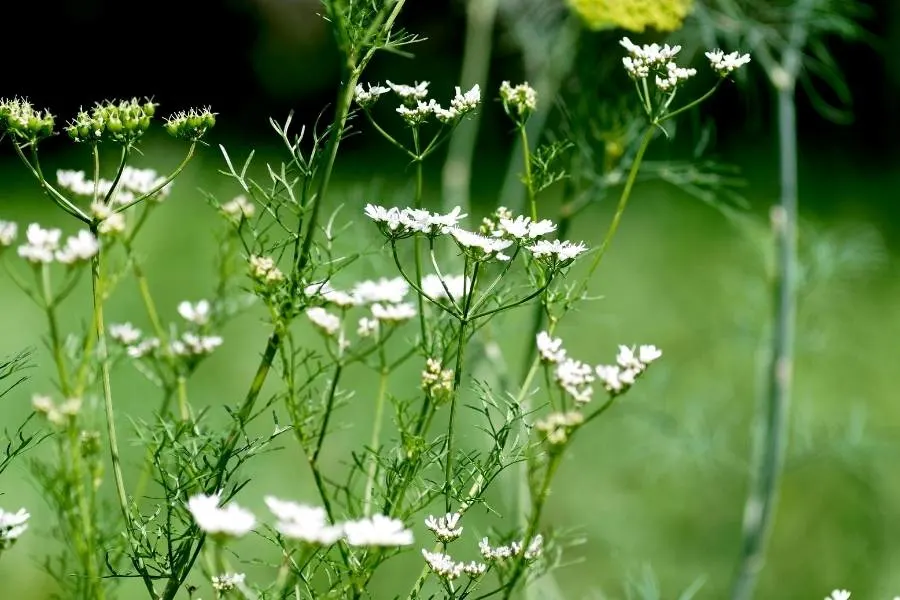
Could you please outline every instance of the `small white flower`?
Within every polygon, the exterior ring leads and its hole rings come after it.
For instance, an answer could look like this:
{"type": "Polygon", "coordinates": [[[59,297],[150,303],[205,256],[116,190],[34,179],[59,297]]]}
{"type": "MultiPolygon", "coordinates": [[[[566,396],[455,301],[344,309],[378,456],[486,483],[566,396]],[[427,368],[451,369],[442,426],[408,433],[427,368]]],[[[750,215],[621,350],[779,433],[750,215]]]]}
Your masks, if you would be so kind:
{"type": "Polygon", "coordinates": [[[540,240],[528,248],[536,258],[543,259],[552,266],[561,267],[568,264],[587,249],[583,242],[573,243],[568,241],[552,240],[540,240]]]}
{"type": "Polygon", "coordinates": [[[392,90],[384,86],[368,84],[368,89],[366,90],[362,84],[357,84],[354,91],[354,96],[356,101],[361,107],[366,108],[374,104],[381,95],[392,90]]]}
{"type": "Polygon", "coordinates": [[[638,350],[638,360],[646,366],[658,359],[662,356],[662,351],[653,345],[641,345],[638,350]]]}
{"type": "Polygon", "coordinates": [[[406,102],[412,102],[421,100],[427,97],[429,82],[425,81],[420,83],[417,83],[413,86],[402,84],[396,84],[388,80],[386,82],[390,89],[402,99],[406,102]]]}
{"type": "Polygon", "coordinates": [[[366,518],[356,521],[348,521],[343,525],[348,545],[355,546],[404,546],[413,544],[413,535],[411,531],[405,528],[403,522],[377,513],[370,518],[366,518]]]}
{"type": "Polygon", "coordinates": [[[213,576],[211,582],[214,589],[220,592],[229,592],[245,582],[245,573],[226,573],[217,576],[213,576]]]}
{"type": "Polygon", "coordinates": [[[330,336],[335,334],[340,328],[341,322],[339,317],[330,313],[322,307],[314,307],[306,310],[306,315],[314,325],[330,336]]]}
{"type": "Polygon", "coordinates": [[[18,231],[17,223],[0,220],[0,247],[10,246],[16,239],[18,231]]]}
{"type": "Polygon", "coordinates": [[[273,258],[254,255],[249,258],[250,273],[253,278],[261,283],[269,286],[278,284],[284,280],[284,274],[277,266],[273,258]]]}
{"type": "Polygon", "coordinates": [[[147,338],[139,343],[128,347],[126,351],[129,357],[134,359],[138,359],[148,355],[156,349],[160,347],[160,340],[157,338],[147,338]]]}
{"type": "Polygon", "coordinates": [[[28,261],[34,263],[50,263],[54,261],[55,253],[59,247],[60,239],[62,234],[60,229],[43,229],[36,223],[31,223],[26,230],[26,244],[18,247],[18,255],[28,261]]]}
{"type": "Polygon", "coordinates": [[[509,81],[503,81],[500,88],[500,97],[507,111],[514,110],[519,118],[523,118],[529,115],[536,109],[537,97],[536,91],[526,82],[512,87],[509,81]]]}
{"type": "Polygon", "coordinates": [[[726,54],[719,49],[704,53],[710,62],[712,69],[718,73],[720,77],[724,77],[739,68],[749,63],[751,59],[749,54],[742,55],[737,52],[726,54]]]}
{"type": "Polygon", "coordinates": [[[449,555],[438,552],[431,552],[422,548],[422,554],[431,571],[438,576],[447,580],[453,580],[459,577],[463,573],[464,563],[456,563],[449,555]]]}
{"type": "Polygon", "coordinates": [[[443,281],[437,274],[428,274],[422,278],[422,289],[426,295],[435,300],[446,298],[448,290],[454,300],[459,300],[464,296],[470,281],[462,275],[458,275],[444,276],[443,281]]]}
{"type": "Polygon", "coordinates": [[[79,261],[87,261],[99,252],[100,248],[98,240],[93,234],[86,230],[82,230],[77,235],[67,238],[66,245],[61,249],[56,251],[55,256],[57,261],[64,264],[73,264],[79,261]]]}
{"type": "Polygon", "coordinates": [[[367,216],[377,223],[382,223],[391,231],[397,230],[401,223],[401,214],[400,209],[393,207],[389,209],[379,205],[367,204],[364,211],[367,216]]]}
{"type": "Polygon", "coordinates": [[[444,110],[440,106],[433,98],[427,102],[417,101],[415,105],[411,107],[404,105],[397,107],[396,111],[409,125],[414,126],[424,123],[431,115],[445,114],[444,110]]]}
{"type": "Polygon", "coordinates": [[[593,390],[590,384],[595,380],[591,366],[579,361],[568,358],[557,364],[555,371],[555,378],[560,387],[574,399],[576,403],[582,404],[591,401],[593,390]]]}
{"type": "Polygon", "coordinates": [[[20,536],[27,530],[30,514],[23,508],[14,513],[8,512],[0,509],[0,551],[8,548],[13,545],[20,536]]]}
{"type": "Polygon", "coordinates": [[[553,445],[563,444],[568,440],[569,434],[573,429],[583,423],[584,419],[582,413],[575,411],[570,411],[565,413],[555,412],[549,414],[544,418],[535,423],[535,429],[543,433],[547,442],[553,445]]]}
{"type": "Polygon", "coordinates": [[[127,323],[115,324],[111,324],[109,327],[109,334],[112,339],[127,346],[135,345],[140,340],[142,333],[139,329],[135,328],[131,323],[125,322],[127,323]]]}
{"type": "Polygon", "coordinates": [[[834,589],[830,595],[825,598],[825,600],[849,600],[851,596],[851,592],[846,590],[834,589]]]}
{"type": "Polygon", "coordinates": [[[450,230],[452,236],[463,251],[470,250],[469,254],[477,260],[482,260],[486,258],[495,258],[499,260],[508,259],[502,251],[512,245],[513,241],[487,237],[458,227],[450,230]]]}
{"type": "Polygon", "coordinates": [[[452,541],[460,537],[463,531],[463,527],[457,527],[461,516],[459,513],[447,513],[445,516],[437,517],[430,515],[425,520],[426,527],[433,532],[439,541],[446,542],[452,541]]]}
{"type": "Polygon", "coordinates": [[[351,295],[358,304],[385,303],[389,303],[394,304],[403,302],[409,291],[409,285],[403,277],[392,278],[394,279],[381,278],[376,281],[372,280],[368,280],[362,281],[356,284],[351,291],[351,295]]]}
{"type": "Polygon", "coordinates": [[[281,500],[268,495],[265,499],[266,504],[278,520],[276,528],[284,537],[322,545],[330,545],[336,542],[344,534],[341,526],[328,524],[326,510],[320,507],[314,507],[281,500]]]}
{"type": "Polygon", "coordinates": [[[409,320],[416,316],[416,310],[411,303],[387,304],[375,303],[371,308],[373,317],[379,321],[384,322],[401,322],[409,320]]]}
{"type": "Polygon", "coordinates": [[[254,527],[256,520],[253,514],[233,503],[225,507],[219,507],[220,495],[199,495],[191,496],[188,501],[188,508],[199,528],[206,533],[213,535],[219,535],[233,537],[239,537],[245,535],[254,527]]]}
{"type": "MultiPolygon", "coordinates": [[[[219,336],[202,336],[191,332],[187,332],[182,335],[180,339],[172,341],[170,345],[171,352],[176,355],[187,356],[202,356],[211,353],[223,343],[223,339],[219,336]]],[[[130,349],[128,354],[131,355],[130,349]]],[[[136,346],[131,347],[136,349],[136,346]]]]}
{"type": "Polygon", "coordinates": [[[220,207],[221,212],[227,217],[234,220],[249,219],[255,214],[255,206],[245,196],[240,195],[220,207]]]}
{"type": "Polygon", "coordinates": [[[184,301],[179,304],[177,309],[180,316],[186,320],[197,325],[204,325],[208,323],[211,311],[211,304],[206,300],[201,300],[194,304],[188,301],[184,301]]]}
{"type": "Polygon", "coordinates": [[[123,233],[126,229],[126,222],[124,213],[117,213],[113,211],[111,207],[100,202],[93,202],[91,205],[91,212],[94,217],[100,220],[98,227],[98,232],[103,235],[113,235],[123,233]]]}
{"type": "Polygon", "coordinates": [[[542,359],[547,362],[556,364],[566,359],[566,351],[562,346],[563,340],[560,338],[551,338],[548,332],[542,331],[536,336],[537,347],[542,359]]]}
{"type": "Polygon", "coordinates": [[[312,284],[305,287],[304,294],[311,296],[319,296],[326,302],[337,306],[343,308],[351,307],[359,304],[359,300],[351,294],[346,292],[334,289],[328,281],[312,284]]]}
{"type": "Polygon", "coordinates": [[[369,337],[376,334],[378,330],[379,320],[372,318],[363,317],[359,319],[357,331],[357,336],[364,338],[369,337]]]}

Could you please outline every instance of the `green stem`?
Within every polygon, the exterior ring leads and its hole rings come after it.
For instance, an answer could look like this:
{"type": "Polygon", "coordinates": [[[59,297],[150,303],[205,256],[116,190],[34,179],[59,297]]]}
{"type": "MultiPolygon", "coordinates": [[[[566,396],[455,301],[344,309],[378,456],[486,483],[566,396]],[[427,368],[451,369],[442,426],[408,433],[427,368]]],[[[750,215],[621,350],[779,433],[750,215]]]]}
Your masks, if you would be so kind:
{"type": "MultiPolygon", "coordinates": [[[[416,234],[413,241],[413,247],[415,267],[416,285],[417,289],[421,289],[422,285],[423,272],[420,248],[421,243],[420,236],[416,234]]],[[[425,300],[421,294],[417,294],[417,300],[423,351],[429,348],[427,323],[424,308],[424,304],[425,300]]],[[[421,160],[416,160],[416,188],[414,202],[414,207],[421,210],[422,204],[423,174],[423,164],[421,160]]],[[[413,128],[414,138],[415,150],[418,155],[419,147],[417,128],[413,128]]]]}
{"type": "Polygon", "coordinates": [[[62,393],[68,397],[72,392],[64,357],[64,352],[56,311],[56,302],[53,296],[50,275],[50,266],[43,263],[40,267],[41,275],[41,283],[45,313],[48,320],[51,351],[56,366],[62,393]]]}
{"type": "Polygon", "coordinates": [[[629,172],[611,223],[591,264],[586,275],[582,280],[577,297],[584,293],[591,277],[599,265],[610,245],[616,233],[632,192],[633,187],[643,159],[647,149],[655,134],[655,125],[650,125],[642,136],[638,149],[630,167],[629,172]]]}
{"type": "Polygon", "coordinates": [[[524,124],[519,126],[520,142],[522,148],[524,171],[524,184],[527,204],[530,210],[530,214],[532,221],[536,222],[538,218],[537,206],[532,177],[530,151],[527,133],[527,129],[524,124]]]}
{"type": "Polygon", "coordinates": [[[766,372],[767,383],[766,400],[758,427],[755,467],[749,493],[745,504],[742,543],[736,578],[731,596],[732,600],[752,600],[759,575],[765,564],[767,543],[773,528],[786,452],[791,395],[796,309],[797,264],[796,256],[797,198],[798,194],[796,109],[793,86],[777,89],[781,183],[781,202],[771,213],[778,261],[773,284],[773,304],[771,349],[766,372]]]}
{"type": "Polygon", "coordinates": [[[17,143],[12,143],[17,154],[22,161],[31,172],[54,202],[66,212],[85,223],[90,223],[91,219],[82,211],[45,179],[40,166],[36,146],[33,146],[32,151],[34,164],[26,157],[17,143]]]}
{"type": "Polygon", "coordinates": [[[541,488],[533,506],[528,526],[527,532],[522,541],[522,551],[516,561],[513,572],[508,581],[503,596],[503,600],[509,600],[519,580],[524,573],[527,561],[525,554],[534,539],[538,529],[543,510],[549,495],[550,486],[564,452],[560,449],[551,455],[547,466],[541,488]]]}
{"type": "Polygon", "coordinates": [[[371,513],[373,491],[378,469],[378,462],[376,457],[380,444],[381,432],[383,417],[383,413],[389,377],[389,373],[383,364],[380,373],[378,390],[376,398],[374,419],[370,444],[371,451],[373,452],[373,456],[370,460],[367,475],[364,496],[364,516],[368,517],[371,513]]]}
{"type": "Polygon", "coordinates": [[[156,186],[147,192],[139,196],[130,202],[116,208],[114,213],[120,213],[154,195],[160,191],[177,177],[183,170],[194,156],[197,142],[192,142],[185,157],[176,169],[172,172],[161,182],[156,186]]]}

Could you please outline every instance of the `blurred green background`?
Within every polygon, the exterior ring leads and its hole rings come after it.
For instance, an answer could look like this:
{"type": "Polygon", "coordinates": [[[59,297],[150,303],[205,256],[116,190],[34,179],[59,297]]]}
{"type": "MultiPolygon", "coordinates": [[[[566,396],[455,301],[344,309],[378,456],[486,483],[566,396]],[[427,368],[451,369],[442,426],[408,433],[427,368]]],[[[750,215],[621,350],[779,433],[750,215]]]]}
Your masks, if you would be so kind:
{"type": "MultiPolygon", "coordinates": [[[[748,209],[740,214],[761,224],[757,231],[735,226],[722,212],[663,182],[639,184],[616,241],[590,288],[602,298],[569,316],[560,329],[572,354],[592,362],[610,361],[618,343],[656,343],[665,357],[619,407],[578,439],[555,485],[545,523],[585,541],[569,550],[556,578],[565,598],[622,598],[655,578],[662,598],[673,598],[698,578],[706,580],[698,598],[726,598],[736,561],[750,454],[750,424],[759,393],[760,356],[768,311],[766,214],[778,195],[777,153],[771,95],[758,70],[743,89],[727,89],[702,110],[716,123],[714,158],[741,168],[748,209]]],[[[889,598],[900,593],[900,445],[900,409],[893,366],[900,312],[896,236],[900,178],[897,153],[900,6],[886,0],[870,3],[867,44],[829,42],[853,92],[855,121],[847,126],[830,123],[800,94],[801,249],[806,283],[801,288],[794,409],[784,484],[768,561],[757,598],[820,598],[837,586],[853,590],[855,598],[889,598]]],[[[223,167],[216,143],[240,155],[259,147],[259,164],[278,157],[266,118],[280,119],[295,108],[298,121],[310,124],[331,100],[338,81],[336,57],[314,1],[304,0],[161,1],[140,3],[126,16],[116,2],[83,0],[37,6],[5,6],[11,28],[0,96],[24,94],[62,116],[102,98],[152,94],[164,112],[208,104],[220,113],[218,129],[149,225],[140,245],[164,318],[174,319],[177,301],[202,299],[211,290],[217,219],[198,189],[228,200],[238,191],[216,171],[223,167]]],[[[413,48],[415,58],[387,56],[375,60],[367,80],[428,80],[444,96],[458,78],[465,19],[461,2],[411,2],[403,24],[429,39],[413,48]]],[[[25,460],[0,477],[0,508],[31,510],[31,529],[0,563],[0,598],[47,599],[55,589],[41,569],[42,558],[60,542],[48,537],[51,516],[25,460]]],[[[364,201],[407,202],[410,171],[364,123],[340,156],[330,201],[344,204],[343,217],[359,219],[364,201]],[[372,198],[373,180],[383,192],[372,198]]],[[[27,383],[5,399],[0,423],[14,428],[29,411],[31,394],[52,389],[41,314],[5,275],[0,277],[0,356],[36,345],[36,364],[27,383]]],[[[198,404],[216,406],[242,396],[267,330],[254,312],[223,331],[226,341],[191,381],[191,396],[198,404]]],[[[0,219],[73,228],[41,195],[7,144],[0,147],[0,219]]],[[[511,147],[508,127],[495,103],[485,104],[472,192],[480,214],[494,206],[511,147]]],[[[288,449],[265,460],[242,497],[244,504],[259,510],[264,492],[313,501],[308,475],[288,449]]],[[[352,408],[354,426],[339,434],[327,458],[339,469],[349,447],[367,439],[367,375],[359,372],[359,391],[352,408]]],[[[522,79],[521,58],[501,19],[496,26],[489,96],[502,79],[522,79]]],[[[114,386],[130,417],[149,417],[154,407],[142,378],[124,368],[115,373],[114,386]]],[[[578,218],[569,237],[596,245],[612,214],[612,202],[601,202],[578,218]]],[[[184,148],[162,137],[150,137],[138,164],[164,171],[176,165],[184,148]]],[[[88,158],[56,139],[46,145],[45,169],[86,167],[88,158]]],[[[110,303],[109,320],[143,322],[135,290],[125,285],[110,303]]],[[[510,317],[500,325],[516,335],[501,335],[514,366],[520,359],[522,321],[510,317]]],[[[687,158],[687,149],[657,140],[649,158],[687,158]]],[[[433,159],[425,198],[438,203],[441,157],[433,159]]],[[[613,62],[621,55],[613,43],[621,31],[592,34],[613,62]]],[[[64,326],[82,328],[88,317],[84,303],[73,301],[64,326]]],[[[360,277],[394,273],[386,262],[364,267],[360,277]]],[[[412,581],[419,570],[396,567],[386,571],[412,581]]],[[[129,448],[125,457],[134,465],[141,455],[129,448]]]]}

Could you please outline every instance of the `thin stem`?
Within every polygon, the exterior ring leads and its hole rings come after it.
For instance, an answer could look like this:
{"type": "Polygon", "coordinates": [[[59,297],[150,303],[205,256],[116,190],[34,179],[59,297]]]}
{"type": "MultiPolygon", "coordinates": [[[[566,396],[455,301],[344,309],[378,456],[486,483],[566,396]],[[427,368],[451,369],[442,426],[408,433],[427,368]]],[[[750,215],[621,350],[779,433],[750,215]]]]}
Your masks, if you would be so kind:
{"type": "Polygon", "coordinates": [[[312,464],[317,464],[320,453],[322,449],[328,426],[331,417],[334,411],[334,404],[336,397],[338,383],[342,373],[342,363],[337,363],[326,401],[325,412],[321,426],[317,438],[315,449],[311,456],[310,460],[312,464]]]}
{"type": "Polygon", "coordinates": [[[120,213],[154,195],[160,191],[175,179],[183,170],[194,156],[197,142],[192,142],[185,157],[176,169],[167,176],[164,180],[147,192],[137,197],[131,201],[115,209],[114,213],[120,213]]]}
{"type": "Polygon", "coordinates": [[[628,175],[617,206],[616,211],[598,250],[580,286],[579,292],[575,297],[579,296],[584,292],[591,277],[599,265],[610,245],[618,229],[621,220],[631,195],[632,190],[644,156],[655,133],[655,126],[651,125],[646,130],[641,139],[638,149],[630,167],[628,175]]]}
{"type": "Polygon", "coordinates": [[[375,405],[375,413],[370,444],[373,455],[370,460],[367,475],[364,497],[364,514],[367,518],[371,513],[373,492],[378,469],[377,455],[380,443],[384,407],[389,377],[389,373],[382,359],[382,365],[379,376],[379,385],[375,405]]]}
{"type": "Polygon", "coordinates": [[[713,87],[700,97],[685,105],[673,111],[667,113],[656,121],[661,123],[689,110],[703,102],[712,96],[720,86],[723,80],[721,77],[713,87]]]}
{"type": "MultiPolygon", "coordinates": [[[[131,147],[130,144],[125,144],[122,149],[119,166],[110,188],[103,201],[103,204],[108,205],[110,202],[117,188],[123,173],[126,166],[131,147]]],[[[95,180],[95,193],[97,191],[99,180],[95,180]]],[[[182,164],[186,165],[186,161],[182,164]]]]}
{"type": "Polygon", "coordinates": [[[519,580],[524,573],[527,560],[525,555],[537,532],[544,507],[549,494],[550,486],[563,454],[563,450],[561,449],[550,456],[546,469],[543,482],[533,507],[527,531],[522,542],[522,550],[516,561],[513,572],[508,581],[503,596],[503,600],[509,600],[519,580]]]}
{"type": "Polygon", "coordinates": [[[527,133],[527,128],[523,125],[519,126],[520,141],[522,149],[524,174],[524,184],[526,195],[526,201],[529,208],[532,221],[537,222],[538,218],[537,208],[532,176],[530,150],[527,133]]]}
{"type": "MultiPolygon", "coordinates": [[[[428,331],[424,308],[424,299],[421,294],[417,294],[417,300],[423,351],[429,347],[428,340],[428,331]]],[[[421,289],[422,285],[423,272],[420,248],[421,243],[420,236],[416,235],[414,238],[414,248],[413,246],[415,268],[416,284],[417,288],[421,289]]],[[[416,188],[414,202],[414,207],[421,210],[422,202],[423,176],[423,164],[421,160],[416,160],[416,188]]],[[[413,128],[413,134],[416,153],[418,154],[419,149],[418,132],[417,128],[413,128]]]]}
{"type": "Polygon", "coordinates": [[[36,147],[32,147],[32,152],[34,164],[26,157],[17,143],[12,143],[17,154],[48,194],[63,210],[85,223],[90,223],[91,219],[80,209],[75,205],[44,178],[39,161],[36,147]]]}
{"type": "Polygon", "coordinates": [[[339,92],[335,115],[331,128],[329,138],[325,150],[326,159],[314,198],[312,211],[303,240],[297,266],[297,273],[302,272],[306,267],[310,259],[310,253],[314,237],[318,224],[318,217],[329,185],[337,155],[338,149],[342,140],[356,85],[361,74],[361,69],[351,70],[343,87],[339,92]]]}
{"type": "Polygon", "coordinates": [[[43,297],[43,304],[49,327],[50,345],[58,375],[62,393],[67,396],[72,393],[69,381],[69,377],[64,358],[64,352],[62,340],[60,335],[55,303],[53,296],[50,278],[50,266],[43,263],[40,267],[41,285],[43,297]]]}
{"type": "MultiPolygon", "coordinates": [[[[91,273],[93,300],[93,317],[101,381],[105,412],[109,448],[118,503],[123,516],[127,534],[131,543],[132,522],[121,463],[115,421],[115,415],[111,388],[108,352],[103,312],[104,296],[102,273],[102,258],[103,248],[94,255],[91,261],[91,273]]],[[[92,233],[97,236],[96,228],[92,226],[92,233]]]]}

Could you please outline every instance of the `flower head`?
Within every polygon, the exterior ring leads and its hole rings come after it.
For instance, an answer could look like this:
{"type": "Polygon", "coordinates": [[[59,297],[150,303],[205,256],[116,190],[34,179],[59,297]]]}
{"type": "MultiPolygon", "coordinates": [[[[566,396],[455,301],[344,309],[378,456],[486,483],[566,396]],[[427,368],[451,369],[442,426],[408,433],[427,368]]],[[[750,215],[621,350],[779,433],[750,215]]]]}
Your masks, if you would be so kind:
{"type": "Polygon", "coordinates": [[[725,77],[737,69],[749,63],[751,59],[749,54],[742,55],[737,52],[726,54],[719,49],[704,53],[710,62],[712,69],[721,77],[725,77]]]}
{"type": "Polygon", "coordinates": [[[18,231],[17,223],[0,220],[0,247],[10,246],[15,241],[18,231]]]}
{"type": "Polygon", "coordinates": [[[460,513],[449,513],[440,517],[429,515],[425,520],[425,526],[434,533],[438,541],[447,542],[452,541],[460,537],[463,531],[463,527],[459,526],[459,521],[461,517],[460,513]]]}
{"type": "Polygon", "coordinates": [[[205,495],[201,494],[190,497],[188,501],[188,508],[199,528],[206,533],[226,537],[239,537],[245,535],[254,527],[256,520],[253,514],[233,503],[225,507],[218,507],[221,499],[219,495],[205,495]]]}
{"type": "Polygon", "coordinates": [[[411,531],[405,528],[403,522],[377,513],[370,518],[364,518],[357,521],[349,521],[343,524],[344,530],[348,545],[355,546],[404,546],[413,544],[413,535],[411,531]]]}
{"type": "Polygon", "coordinates": [[[28,528],[28,521],[31,515],[23,508],[14,513],[8,512],[0,509],[0,551],[4,550],[13,545],[16,541],[28,528]]]}
{"type": "Polygon", "coordinates": [[[336,542],[344,534],[341,525],[329,525],[325,509],[320,507],[314,507],[281,500],[271,496],[266,496],[265,502],[277,519],[276,529],[287,538],[295,539],[315,544],[330,545],[336,542]]]}

